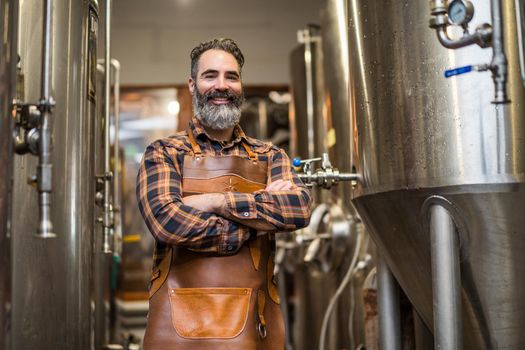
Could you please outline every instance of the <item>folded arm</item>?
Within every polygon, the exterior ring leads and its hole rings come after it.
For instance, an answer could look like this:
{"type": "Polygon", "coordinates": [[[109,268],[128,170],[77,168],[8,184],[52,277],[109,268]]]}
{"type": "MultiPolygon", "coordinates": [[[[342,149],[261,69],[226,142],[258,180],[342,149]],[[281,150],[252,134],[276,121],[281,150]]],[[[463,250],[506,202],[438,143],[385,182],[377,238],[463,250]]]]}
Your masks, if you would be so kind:
{"type": "MultiPolygon", "coordinates": [[[[277,228],[272,224],[264,220],[233,216],[228,207],[228,203],[226,195],[222,193],[210,193],[208,194],[204,194],[188,196],[182,199],[183,203],[202,211],[213,213],[234,221],[243,225],[259,231],[272,232],[277,231],[277,228]]],[[[265,189],[265,191],[272,192],[292,190],[295,187],[292,182],[279,179],[269,184],[265,189]]]]}
{"type": "Polygon", "coordinates": [[[269,179],[267,187],[263,190],[252,193],[228,192],[221,194],[214,193],[187,197],[183,199],[184,203],[205,211],[211,212],[251,228],[261,231],[291,231],[307,226],[309,221],[311,199],[308,191],[298,177],[292,170],[289,159],[283,150],[277,150],[270,156],[268,169],[269,179]]]}
{"type": "Polygon", "coordinates": [[[230,254],[236,251],[252,236],[256,234],[255,230],[234,221],[207,211],[202,211],[183,202],[181,194],[181,171],[176,149],[172,147],[163,145],[161,140],[147,147],[138,175],[136,192],[140,210],[149,229],[156,240],[168,245],[178,245],[194,251],[205,252],[215,252],[221,254],[230,254]]]}

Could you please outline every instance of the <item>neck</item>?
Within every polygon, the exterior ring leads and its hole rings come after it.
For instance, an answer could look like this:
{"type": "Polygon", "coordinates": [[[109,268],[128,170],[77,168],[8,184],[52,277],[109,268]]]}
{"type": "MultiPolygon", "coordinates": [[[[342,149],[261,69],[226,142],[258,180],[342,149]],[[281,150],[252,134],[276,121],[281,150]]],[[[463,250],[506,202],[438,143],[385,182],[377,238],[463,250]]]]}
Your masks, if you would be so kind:
{"type": "Polygon", "coordinates": [[[232,138],[234,127],[222,130],[218,130],[209,128],[210,127],[203,126],[206,132],[210,137],[215,139],[219,141],[230,141],[232,138]]]}

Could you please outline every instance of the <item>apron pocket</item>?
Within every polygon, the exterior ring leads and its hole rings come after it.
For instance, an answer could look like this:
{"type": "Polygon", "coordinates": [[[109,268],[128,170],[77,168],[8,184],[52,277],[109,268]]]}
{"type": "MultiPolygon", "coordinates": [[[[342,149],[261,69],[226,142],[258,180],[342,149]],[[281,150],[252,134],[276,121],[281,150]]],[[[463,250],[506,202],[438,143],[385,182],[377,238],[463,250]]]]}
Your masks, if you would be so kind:
{"type": "Polygon", "coordinates": [[[233,338],[239,335],[245,327],[247,321],[250,302],[252,292],[252,288],[170,288],[169,295],[173,327],[181,338],[197,339],[216,338],[233,338]]]}

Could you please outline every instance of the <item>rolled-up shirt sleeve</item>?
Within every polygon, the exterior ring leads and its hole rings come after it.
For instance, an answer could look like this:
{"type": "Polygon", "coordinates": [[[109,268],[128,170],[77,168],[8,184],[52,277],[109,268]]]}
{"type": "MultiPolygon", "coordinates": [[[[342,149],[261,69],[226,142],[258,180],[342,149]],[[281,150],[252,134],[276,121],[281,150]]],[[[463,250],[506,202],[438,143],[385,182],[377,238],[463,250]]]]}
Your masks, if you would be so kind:
{"type": "Polygon", "coordinates": [[[151,233],[157,241],[167,245],[175,245],[199,252],[212,252],[222,254],[231,254],[237,252],[245,241],[257,233],[255,231],[235,222],[214,214],[197,210],[182,203],[181,186],[181,168],[177,149],[160,141],[157,141],[147,147],[143,157],[137,178],[136,194],[140,211],[151,233]]]}
{"type": "Polygon", "coordinates": [[[292,231],[307,226],[310,218],[310,214],[311,198],[309,192],[292,168],[289,158],[283,150],[279,149],[271,154],[269,158],[269,167],[268,171],[270,182],[280,180],[291,181],[294,185],[294,189],[287,191],[269,191],[263,190],[250,193],[230,192],[226,193],[227,207],[228,213],[233,217],[240,219],[252,219],[262,220],[272,225],[279,231],[292,231]]]}

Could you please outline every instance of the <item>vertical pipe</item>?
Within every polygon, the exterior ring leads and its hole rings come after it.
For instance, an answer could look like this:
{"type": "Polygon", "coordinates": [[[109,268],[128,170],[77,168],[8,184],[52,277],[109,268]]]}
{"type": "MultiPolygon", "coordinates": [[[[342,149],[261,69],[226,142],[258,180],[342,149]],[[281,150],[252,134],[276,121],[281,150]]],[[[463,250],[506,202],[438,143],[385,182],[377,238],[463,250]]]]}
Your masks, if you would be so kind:
{"type": "Polygon", "coordinates": [[[113,107],[114,119],[114,142],[113,146],[114,148],[113,157],[114,161],[113,178],[113,199],[114,223],[115,229],[114,252],[120,255],[121,249],[115,245],[121,242],[122,230],[121,209],[120,176],[120,150],[119,137],[120,103],[120,65],[119,61],[115,59],[111,59],[111,64],[113,68],[114,76],[114,103],[113,107]]]}
{"type": "Polygon", "coordinates": [[[501,0],[491,0],[492,39],[493,57],[491,63],[495,88],[495,98],[493,102],[497,104],[502,103],[508,103],[509,101],[507,95],[506,85],[507,81],[507,59],[504,51],[503,30],[503,22],[501,6],[501,0]]]}
{"type": "Polygon", "coordinates": [[[399,293],[399,287],[384,258],[380,257],[378,265],[378,297],[380,346],[378,347],[382,350],[402,350],[401,339],[399,293]]]}
{"type": "Polygon", "coordinates": [[[516,21],[518,41],[518,49],[520,68],[522,83],[525,87],[525,54],[524,49],[525,51],[524,39],[525,41],[524,32],[525,28],[524,27],[525,18],[524,9],[525,3],[521,0],[515,0],[516,21]]]}
{"type": "Polygon", "coordinates": [[[105,133],[104,160],[104,176],[103,225],[103,253],[111,253],[111,230],[112,226],[111,207],[110,199],[111,195],[111,176],[110,153],[110,93],[111,83],[110,78],[111,74],[110,65],[110,53],[111,5],[111,0],[105,0],[105,39],[104,82],[104,129],[105,133]]]}
{"type": "Polygon", "coordinates": [[[44,11],[43,32],[42,55],[41,88],[42,100],[46,100],[50,98],[50,88],[51,66],[51,45],[52,47],[51,38],[52,18],[53,0],[44,0],[44,11]]]}
{"type": "Polygon", "coordinates": [[[462,332],[461,307],[461,290],[459,260],[459,241],[456,232],[454,223],[448,211],[443,207],[439,205],[434,205],[430,207],[430,228],[431,248],[434,325],[435,348],[448,350],[457,349],[463,349],[462,332]]]}
{"type": "MultiPolygon", "coordinates": [[[[337,21],[341,43],[341,54],[343,62],[342,69],[343,67],[343,80],[347,89],[347,110],[349,114],[348,137],[350,141],[349,144],[349,166],[348,171],[353,172],[354,162],[354,129],[353,131],[354,123],[354,111],[351,105],[352,98],[351,94],[352,94],[350,83],[350,64],[349,45],[348,27],[349,19],[348,2],[345,0],[337,0],[335,1],[337,21]]],[[[352,191],[350,191],[350,196],[352,196],[352,191]]],[[[333,116],[333,118],[337,118],[337,116],[333,116]]],[[[345,119],[345,116],[340,117],[345,119]]]]}
{"type": "Polygon", "coordinates": [[[53,99],[50,95],[52,74],[51,70],[52,50],[52,19],[53,0],[44,0],[44,7],[43,35],[42,52],[41,91],[41,100],[39,104],[39,109],[41,113],[41,124],[39,132],[39,161],[37,169],[37,183],[39,195],[39,225],[37,231],[37,236],[43,238],[48,238],[55,237],[51,220],[50,208],[51,204],[50,195],[52,191],[52,175],[51,152],[52,152],[50,119],[54,103],[53,99]]]}
{"type": "Polygon", "coordinates": [[[313,73],[312,58],[313,54],[312,45],[312,37],[310,28],[305,30],[304,29],[305,52],[304,52],[306,76],[306,93],[307,115],[307,124],[308,154],[308,158],[315,158],[314,149],[315,144],[314,133],[314,96],[313,73]]]}

